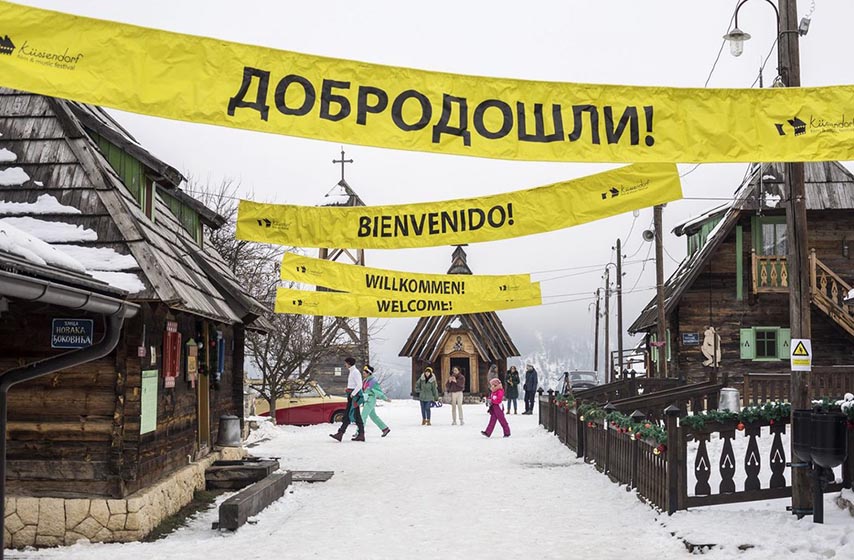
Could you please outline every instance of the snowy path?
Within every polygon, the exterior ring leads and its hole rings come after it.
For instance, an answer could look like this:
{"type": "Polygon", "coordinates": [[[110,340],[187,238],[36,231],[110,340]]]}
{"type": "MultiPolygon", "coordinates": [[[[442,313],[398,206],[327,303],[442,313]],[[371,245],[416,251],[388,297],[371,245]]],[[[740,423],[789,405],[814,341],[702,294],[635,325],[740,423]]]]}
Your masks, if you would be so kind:
{"type": "MultiPolygon", "coordinates": [[[[256,524],[245,526],[233,534],[210,530],[216,510],[202,512],[185,528],[155,543],[115,545],[80,544],[63,549],[9,553],[8,558],[92,560],[135,560],[139,558],[200,559],[204,560],[338,558],[399,560],[414,557],[458,559],[517,558],[548,559],[576,558],[617,559],[689,558],[687,549],[670,531],[689,536],[695,528],[727,515],[726,533],[746,524],[742,513],[711,511],[689,512],[667,519],[590,467],[576,460],[573,453],[536,425],[536,416],[510,416],[512,438],[480,436],[488,418],[480,405],[466,406],[466,426],[450,426],[450,408],[434,409],[434,426],[422,427],[416,402],[400,401],[377,410],[393,431],[382,440],[373,424],[367,429],[368,441],[364,444],[348,441],[337,443],[326,435],[332,431],[330,425],[275,428],[275,437],[251,449],[256,456],[279,456],[283,467],[304,470],[335,470],[335,476],[326,483],[294,485],[292,492],[260,514],[256,524]]],[[[831,551],[854,540],[854,522],[849,526],[823,527],[809,535],[817,541],[824,535],[831,551]]],[[[782,516],[785,532],[812,531],[812,524],[782,516]]],[[[738,557],[751,558],[786,558],[760,546],[738,557]]],[[[808,546],[798,554],[799,558],[828,557],[827,551],[808,546]]],[[[715,550],[705,557],[732,558],[734,550],[715,550]]],[[[770,513],[764,513],[762,527],[768,531],[770,513]]],[[[772,532],[766,538],[779,540],[772,532]]]]}

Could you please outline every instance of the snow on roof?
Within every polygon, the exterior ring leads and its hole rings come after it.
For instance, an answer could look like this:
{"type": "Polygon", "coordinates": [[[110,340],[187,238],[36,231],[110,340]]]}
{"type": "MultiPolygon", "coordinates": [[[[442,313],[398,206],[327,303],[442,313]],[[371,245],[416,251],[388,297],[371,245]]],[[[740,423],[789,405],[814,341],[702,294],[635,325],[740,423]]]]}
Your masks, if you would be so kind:
{"type": "Polygon", "coordinates": [[[44,266],[50,265],[83,273],[87,272],[82,264],[58,249],[24,231],[17,228],[6,220],[0,220],[0,250],[17,255],[33,263],[44,266]]]}
{"type": "Polygon", "coordinates": [[[130,294],[133,294],[145,290],[145,286],[136,274],[123,272],[97,271],[86,271],[95,278],[108,284],[126,291],[130,294]]]}
{"type": "Polygon", "coordinates": [[[6,214],[81,214],[80,210],[74,207],[61,204],[56,198],[48,194],[41,194],[34,203],[20,202],[22,203],[0,201],[0,215],[6,214]]]}
{"type": "Polygon", "coordinates": [[[349,204],[351,195],[344,186],[339,183],[332,188],[324,197],[318,205],[321,206],[345,206],[349,204]]]}
{"type": "Polygon", "coordinates": [[[86,247],[74,245],[65,245],[60,247],[62,251],[81,263],[91,273],[94,271],[118,271],[135,269],[139,269],[140,266],[132,255],[124,255],[111,248],[105,247],[86,247]]]}
{"type": "Polygon", "coordinates": [[[31,178],[19,167],[12,167],[4,170],[0,170],[0,186],[21,186],[31,178]]]}
{"type": "Polygon", "coordinates": [[[9,150],[5,148],[0,148],[0,163],[11,163],[17,161],[17,155],[9,150]]]}
{"type": "Polygon", "coordinates": [[[672,231],[674,232],[687,229],[694,225],[704,222],[713,216],[727,209],[732,206],[732,202],[729,202],[713,208],[698,216],[687,220],[675,226],[672,231]]]}
{"type": "Polygon", "coordinates": [[[60,242],[93,241],[97,241],[97,233],[93,230],[87,229],[83,226],[59,222],[41,220],[29,217],[11,217],[7,218],[3,218],[0,222],[7,223],[41,240],[49,243],[60,242]]]}

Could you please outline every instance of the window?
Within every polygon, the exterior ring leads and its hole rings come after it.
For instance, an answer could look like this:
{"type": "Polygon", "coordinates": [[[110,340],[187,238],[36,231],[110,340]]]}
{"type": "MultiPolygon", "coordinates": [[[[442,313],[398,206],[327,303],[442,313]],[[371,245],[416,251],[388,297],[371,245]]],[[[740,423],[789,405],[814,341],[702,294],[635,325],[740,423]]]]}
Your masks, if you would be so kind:
{"type": "Polygon", "coordinates": [[[785,217],[781,216],[763,216],[759,217],[754,217],[753,225],[754,239],[754,249],[757,255],[764,256],[786,256],[788,251],[787,232],[785,217]]]}
{"type": "Polygon", "coordinates": [[[754,329],[755,341],[755,356],[757,359],[768,358],[777,358],[777,342],[778,329],[754,329]]]}
{"type": "Polygon", "coordinates": [[[740,358],[758,361],[782,360],[789,358],[791,337],[789,328],[771,327],[740,328],[740,358]]]}

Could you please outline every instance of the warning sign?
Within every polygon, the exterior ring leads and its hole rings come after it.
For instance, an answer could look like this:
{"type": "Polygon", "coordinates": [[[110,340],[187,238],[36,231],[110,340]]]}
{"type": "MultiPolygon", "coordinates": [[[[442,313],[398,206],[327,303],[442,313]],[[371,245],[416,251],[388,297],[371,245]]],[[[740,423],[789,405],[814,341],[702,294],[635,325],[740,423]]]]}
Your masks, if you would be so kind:
{"type": "Polygon", "coordinates": [[[791,349],[790,361],[791,365],[791,371],[811,371],[812,353],[810,339],[792,339],[790,347],[791,349]]]}

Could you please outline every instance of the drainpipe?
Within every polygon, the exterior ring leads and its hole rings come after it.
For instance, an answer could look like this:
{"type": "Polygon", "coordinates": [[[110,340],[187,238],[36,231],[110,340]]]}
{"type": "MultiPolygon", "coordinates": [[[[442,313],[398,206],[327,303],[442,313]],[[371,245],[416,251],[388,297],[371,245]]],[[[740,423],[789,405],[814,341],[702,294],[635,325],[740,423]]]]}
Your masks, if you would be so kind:
{"type": "MultiPolygon", "coordinates": [[[[90,347],[65,353],[54,357],[9,370],[0,375],[0,430],[2,434],[0,441],[0,529],[5,525],[6,438],[7,424],[7,400],[9,388],[17,384],[101,358],[109,354],[117,346],[125,318],[133,317],[139,309],[137,305],[111,297],[37,279],[24,277],[0,271],[0,295],[23,300],[38,301],[64,307],[103,314],[107,318],[105,333],[99,342],[90,347]]],[[[0,559],[4,559],[5,545],[5,533],[0,530],[0,559]]]]}

